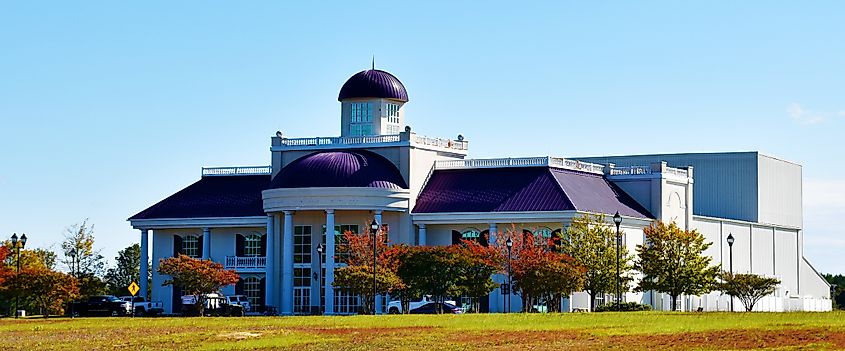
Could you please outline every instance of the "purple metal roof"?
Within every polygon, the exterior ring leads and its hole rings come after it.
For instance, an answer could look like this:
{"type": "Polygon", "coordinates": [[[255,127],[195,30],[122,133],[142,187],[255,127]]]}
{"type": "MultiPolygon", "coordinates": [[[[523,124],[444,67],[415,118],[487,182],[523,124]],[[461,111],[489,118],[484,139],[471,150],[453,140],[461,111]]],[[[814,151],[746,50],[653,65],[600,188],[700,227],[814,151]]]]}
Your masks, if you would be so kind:
{"type": "Polygon", "coordinates": [[[408,94],[403,84],[393,75],[385,71],[373,69],[359,72],[348,79],[341,88],[338,98],[339,102],[350,98],[387,98],[399,100],[403,102],[408,102],[408,94]]]}
{"type": "Polygon", "coordinates": [[[275,188],[339,187],[366,187],[396,189],[408,189],[406,183],[399,171],[391,162],[382,156],[366,150],[348,151],[330,151],[314,153],[300,158],[285,166],[272,181],[270,187],[275,188]]]}
{"type": "Polygon", "coordinates": [[[652,218],[650,214],[630,197],[600,175],[582,172],[543,167],[522,167],[518,168],[490,168],[447,170],[439,170],[434,172],[418,197],[413,213],[474,212],[584,211],[614,214],[617,210],[621,215],[643,218],[652,218]]]}
{"type": "Polygon", "coordinates": [[[252,175],[248,176],[216,176],[204,177],[200,180],[152,206],[132,216],[129,220],[142,219],[185,218],[226,217],[260,216],[265,215],[261,192],[268,187],[270,180],[270,175],[252,175]]]}

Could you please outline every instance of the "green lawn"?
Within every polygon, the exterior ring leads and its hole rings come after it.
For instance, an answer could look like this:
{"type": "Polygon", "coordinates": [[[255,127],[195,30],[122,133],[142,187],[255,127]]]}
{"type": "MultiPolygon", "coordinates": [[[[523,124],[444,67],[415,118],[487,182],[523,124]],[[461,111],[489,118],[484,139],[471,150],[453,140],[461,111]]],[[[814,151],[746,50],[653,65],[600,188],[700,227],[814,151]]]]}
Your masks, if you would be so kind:
{"type": "Polygon", "coordinates": [[[545,314],[498,314],[422,316],[276,317],[214,318],[148,318],[8,319],[0,319],[0,335],[4,349],[39,350],[225,350],[258,349],[332,350],[342,349],[357,350],[375,349],[416,350],[604,349],[633,350],[770,349],[791,350],[845,349],[845,312],[817,313],[680,313],[638,312],[633,313],[545,314]]]}

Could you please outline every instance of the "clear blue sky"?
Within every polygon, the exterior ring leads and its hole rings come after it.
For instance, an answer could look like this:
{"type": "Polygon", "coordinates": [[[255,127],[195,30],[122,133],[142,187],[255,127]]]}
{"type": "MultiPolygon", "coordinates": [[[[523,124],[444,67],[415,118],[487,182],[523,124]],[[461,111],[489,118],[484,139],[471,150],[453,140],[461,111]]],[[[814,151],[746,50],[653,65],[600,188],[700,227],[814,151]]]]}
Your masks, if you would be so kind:
{"type": "Polygon", "coordinates": [[[349,76],[368,67],[374,54],[377,67],[395,73],[408,88],[407,121],[418,133],[449,138],[461,133],[471,142],[471,157],[556,155],[567,156],[669,152],[756,150],[804,165],[806,256],[823,272],[845,273],[841,261],[845,237],[836,222],[845,216],[845,162],[840,144],[845,124],[845,7],[842,2],[667,2],[486,2],[482,6],[468,2],[344,2],[317,5],[276,2],[154,1],[132,4],[103,1],[65,2],[20,1],[0,3],[0,237],[26,231],[32,246],[58,249],[64,228],[89,217],[99,245],[111,262],[117,251],[140,238],[124,219],[197,180],[202,166],[269,164],[269,139],[278,129],[291,136],[333,136],[339,134],[338,89],[349,76]]]}

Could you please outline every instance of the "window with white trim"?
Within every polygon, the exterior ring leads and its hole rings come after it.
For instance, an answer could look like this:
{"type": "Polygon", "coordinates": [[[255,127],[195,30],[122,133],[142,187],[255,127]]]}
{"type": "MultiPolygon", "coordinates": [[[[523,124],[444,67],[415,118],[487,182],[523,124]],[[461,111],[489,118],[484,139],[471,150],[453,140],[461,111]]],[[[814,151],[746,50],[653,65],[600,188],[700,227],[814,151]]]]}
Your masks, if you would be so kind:
{"type": "Polygon", "coordinates": [[[475,228],[468,228],[461,232],[461,235],[462,239],[467,240],[473,240],[477,241],[480,239],[481,235],[481,231],[475,228]]]}
{"type": "Polygon", "coordinates": [[[245,236],[244,245],[244,257],[253,257],[261,255],[261,243],[262,245],[261,235],[257,234],[250,234],[245,236]]]}
{"type": "Polygon", "coordinates": [[[373,103],[369,102],[364,102],[360,103],[351,103],[351,110],[349,130],[349,135],[354,136],[362,136],[373,135],[372,125],[373,117],[373,103]]]}
{"type": "Polygon", "coordinates": [[[311,226],[295,226],[293,238],[294,240],[293,246],[294,250],[293,254],[294,264],[305,264],[311,262],[311,226]]]}
{"type": "Polygon", "coordinates": [[[259,303],[261,296],[261,279],[255,276],[251,276],[243,279],[243,290],[244,294],[250,302],[250,307],[254,308],[259,305],[259,303]]]}
{"type": "Polygon", "coordinates": [[[199,247],[199,240],[197,236],[191,235],[187,235],[182,237],[182,252],[183,254],[193,258],[197,258],[200,256],[199,247]]]}
{"type": "Polygon", "coordinates": [[[389,104],[386,104],[387,111],[386,116],[389,123],[393,123],[397,124],[400,123],[399,116],[399,110],[400,106],[397,104],[387,103],[389,104]]]}

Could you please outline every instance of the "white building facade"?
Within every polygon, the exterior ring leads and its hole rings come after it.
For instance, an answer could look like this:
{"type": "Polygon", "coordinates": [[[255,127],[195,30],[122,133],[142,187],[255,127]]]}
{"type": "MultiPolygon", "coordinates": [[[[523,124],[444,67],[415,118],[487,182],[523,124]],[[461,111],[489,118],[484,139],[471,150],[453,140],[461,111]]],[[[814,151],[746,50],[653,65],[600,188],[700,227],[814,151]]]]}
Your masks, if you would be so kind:
{"type": "MultiPolygon", "coordinates": [[[[774,296],[767,297],[755,308],[762,311],[831,310],[829,286],[803,256],[801,166],[755,153],[679,154],[580,158],[537,157],[468,159],[468,142],[461,136],[451,139],[423,137],[405,126],[404,104],[409,101],[404,85],[392,74],[376,69],[356,73],[341,87],[341,137],[286,138],[281,132],[271,138],[271,166],[204,168],[200,180],[128,219],[133,227],[141,231],[142,273],[152,270],[152,299],[164,302],[166,312],[178,313],[181,292],[162,284],[166,278],[155,271],[158,261],[179,253],[219,262],[239,273],[242,280],[222,293],[247,295],[253,306],[275,306],[281,314],[353,314],[361,302],[341,289],[331,289],[337,249],[342,243],[340,234],[348,230],[360,233],[371,219],[389,228],[390,242],[414,245],[451,245],[466,237],[492,242],[496,234],[510,227],[544,233],[564,232],[572,219],[587,213],[622,214],[623,242],[630,251],[643,242],[643,228],[659,220],[698,230],[714,243],[706,254],[724,269],[776,277],[783,282],[774,296]],[[725,239],[730,233],[736,240],[731,249],[725,239]],[[320,242],[326,246],[322,256],[316,251],[320,242]]],[[[680,306],[686,310],[725,311],[730,299],[716,292],[703,296],[683,296],[680,306]]],[[[627,293],[624,298],[668,310],[670,303],[664,293],[627,293]]],[[[498,289],[480,302],[482,312],[504,312],[505,302],[498,289]]],[[[590,308],[587,294],[577,292],[564,301],[565,309],[590,308]]],[[[520,297],[511,295],[511,310],[520,310],[520,297]]],[[[386,297],[376,304],[384,312],[386,297]]],[[[147,292],[144,280],[140,292],[147,292]]]]}

